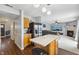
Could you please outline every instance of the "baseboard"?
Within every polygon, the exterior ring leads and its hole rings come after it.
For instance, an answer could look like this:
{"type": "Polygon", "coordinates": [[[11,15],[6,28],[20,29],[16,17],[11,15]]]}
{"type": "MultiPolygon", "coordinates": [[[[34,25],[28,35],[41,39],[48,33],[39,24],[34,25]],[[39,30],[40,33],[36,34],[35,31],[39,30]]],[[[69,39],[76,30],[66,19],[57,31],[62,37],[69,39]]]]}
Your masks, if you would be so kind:
{"type": "Polygon", "coordinates": [[[24,50],[24,48],[20,47],[15,41],[16,46],[21,50],[24,50]]]}

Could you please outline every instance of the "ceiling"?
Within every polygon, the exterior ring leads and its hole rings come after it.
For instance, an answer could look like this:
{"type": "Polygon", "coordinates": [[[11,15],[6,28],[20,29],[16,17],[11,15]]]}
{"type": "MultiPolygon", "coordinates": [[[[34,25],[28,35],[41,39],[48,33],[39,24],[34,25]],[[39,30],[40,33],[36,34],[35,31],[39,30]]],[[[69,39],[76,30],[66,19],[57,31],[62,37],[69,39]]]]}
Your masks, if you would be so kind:
{"type": "Polygon", "coordinates": [[[4,16],[5,17],[14,19],[18,16],[7,12],[1,11],[0,12],[0,17],[4,16]]]}
{"type": "MultiPolygon", "coordinates": [[[[76,16],[77,18],[79,14],[79,5],[77,4],[50,4],[52,5],[45,4],[41,4],[39,8],[36,8],[32,5],[34,4],[9,4],[9,5],[14,7],[14,8],[23,10],[24,11],[24,15],[27,16],[35,17],[40,16],[41,16],[41,20],[44,22],[46,22],[53,23],[51,22],[58,20],[56,21],[62,22],[66,22],[76,20],[76,16]],[[49,10],[52,12],[51,15],[47,15],[47,14],[42,12],[42,8],[45,7],[47,8],[47,12],[49,10]]],[[[11,17],[10,14],[9,16],[11,17]]],[[[14,17],[16,16],[11,16],[14,17]]],[[[0,14],[1,14],[1,13],[0,12],[0,14]]],[[[8,14],[7,13],[7,15],[8,15],[8,14]]]]}
{"type": "Polygon", "coordinates": [[[16,8],[24,10],[24,15],[34,17],[39,16],[43,17],[42,18],[41,17],[42,21],[46,21],[47,19],[47,23],[49,20],[49,23],[57,20],[61,22],[63,22],[72,21],[76,19],[73,17],[77,17],[79,13],[78,14],[79,10],[78,12],[79,8],[78,10],[79,6],[78,4],[55,4],[47,5],[49,4],[45,5],[47,4],[41,4],[39,8],[35,8],[32,4],[12,4],[10,5],[16,8]],[[42,8],[45,7],[47,8],[47,12],[49,10],[53,13],[51,15],[47,15],[47,14],[42,12],[42,8]],[[70,19],[70,18],[74,18],[75,19],[70,19]],[[69,19],[68,20],[68,18],[69,18],[69,19]]]}
{"type": "Polygon", "coordinates": [[[77,4],[54,4],[50,5],[46,4],[48,5],[44,4],[41,4],[39,8],[35,8],[32,4],[12,4],[10,5],[16,8],[24,10],[24,14],[26,15],[33,16],[40,16],[45,14],[46,13],[42,13],[41,9],[43,8],[41,7],[46,7],[48,9],[46,10],[51,10],[52,11],[52,15],[57,15],[71,12],[77,12],[78,8],[79,5],[77,4]]]}

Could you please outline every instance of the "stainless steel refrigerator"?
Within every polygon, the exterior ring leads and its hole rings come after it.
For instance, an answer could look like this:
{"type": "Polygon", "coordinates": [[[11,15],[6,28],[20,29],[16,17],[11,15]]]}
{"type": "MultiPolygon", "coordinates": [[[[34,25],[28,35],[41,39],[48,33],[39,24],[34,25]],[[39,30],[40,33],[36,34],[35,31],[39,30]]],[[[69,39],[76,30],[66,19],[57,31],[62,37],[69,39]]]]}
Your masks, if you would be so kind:
{"type": "Polygon", "coordinates": [[[42,27],[43,27],[41,23],[36,23],[32,22],[31,24],[30,22],[30,28],[29,28],[31,35],[32,33],[32,38],[40,36],[42,36],[42,27]]]}

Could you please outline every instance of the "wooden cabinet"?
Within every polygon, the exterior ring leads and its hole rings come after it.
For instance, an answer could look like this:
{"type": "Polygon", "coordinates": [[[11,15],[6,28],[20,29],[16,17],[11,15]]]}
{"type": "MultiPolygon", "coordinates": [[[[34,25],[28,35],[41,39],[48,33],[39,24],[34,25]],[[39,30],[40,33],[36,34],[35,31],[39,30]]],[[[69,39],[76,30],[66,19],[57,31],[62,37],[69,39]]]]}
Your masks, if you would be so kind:
{"type": "Polygon", "coordinates": [[[32,34],[24,34],[24,47],[28,46],[31,42],[30,43],[31,35],[32,34]]]}
{"type": "Polygon", "coordinates": [[[56,40],[52,41],[49,45],[49,55],[57,55],[58,51],[58,42],[56,40]]]}
{"type": "MultiPolygon", "coordinates": [[[[31,42],[30,43],[31,35],[32,34],[28,34],[27,31],[24,33],[24,47],[28,46],[31,42]]],[[[29,18],[25,18],[24,16],[24,30],[27,29],[28,31],[30,20],[29,22],[29,18]]]]}
{"type": "Polygon", "coordinates": [[[24,18],[24,28],[29,28],[29,18],[24,18]]]}

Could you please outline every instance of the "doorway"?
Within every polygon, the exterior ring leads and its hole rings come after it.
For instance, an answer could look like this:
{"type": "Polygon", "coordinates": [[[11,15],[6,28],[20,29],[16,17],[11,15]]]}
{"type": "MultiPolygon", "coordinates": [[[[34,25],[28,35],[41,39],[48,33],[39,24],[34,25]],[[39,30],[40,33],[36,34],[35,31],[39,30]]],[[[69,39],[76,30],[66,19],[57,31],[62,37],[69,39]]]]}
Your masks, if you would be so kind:
{"type": "Polygon", "coordinates": [[[1,38],[5,36],[5,24],[1,24],[1,38]]]}
{"type": "MultiPolygon", "coordinates": [[[[7,26],[8,22],[6,25],[6,22],[1,22],[0,25],[0,53],[1,55],[4,54],[4,50],[6,50],[6,48],[10,48],[6,46],[11,42],[9,41],[11,40],[9,36],[10,31],[9,33],[10,29],[8,28],[8,24],[7,26]],[[8,29],[6,29],[7,27],[8,29]]],[[[10,26],[10,25],[9,24],[9,26],[10,26]]]]}

